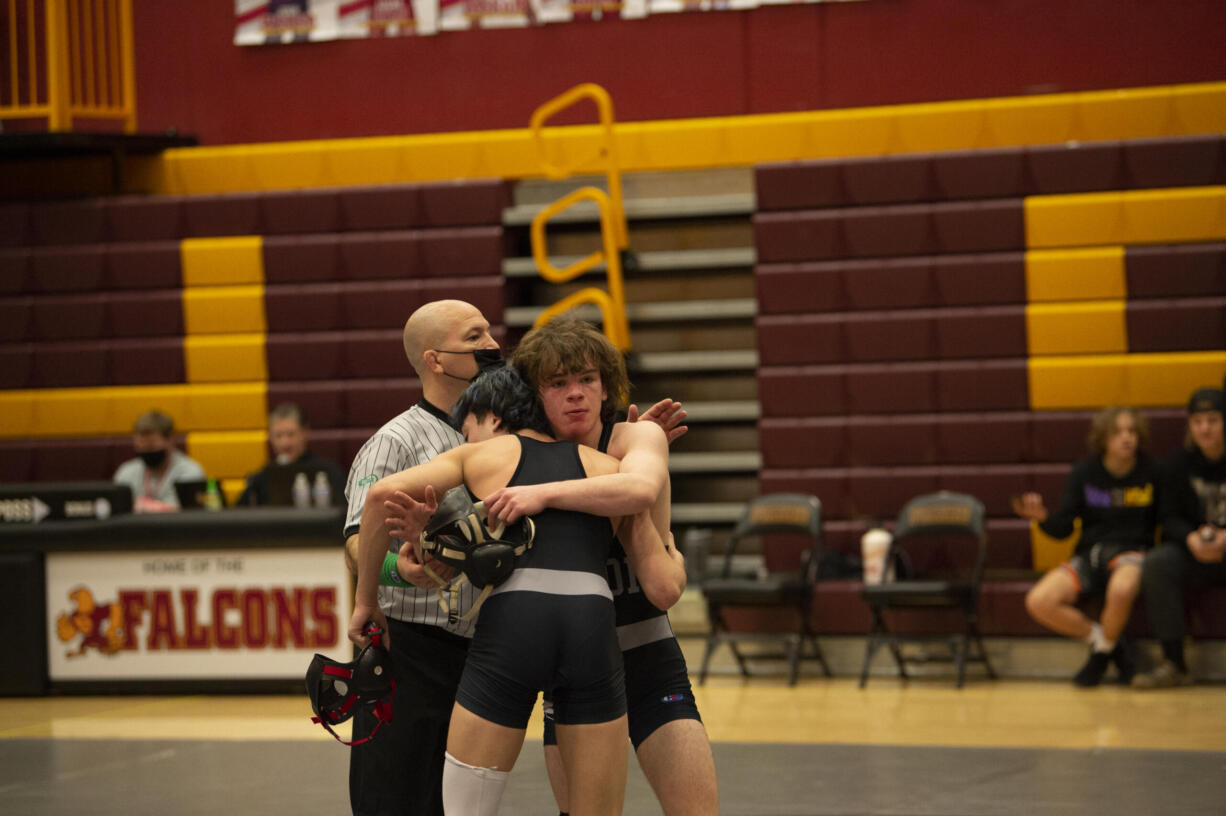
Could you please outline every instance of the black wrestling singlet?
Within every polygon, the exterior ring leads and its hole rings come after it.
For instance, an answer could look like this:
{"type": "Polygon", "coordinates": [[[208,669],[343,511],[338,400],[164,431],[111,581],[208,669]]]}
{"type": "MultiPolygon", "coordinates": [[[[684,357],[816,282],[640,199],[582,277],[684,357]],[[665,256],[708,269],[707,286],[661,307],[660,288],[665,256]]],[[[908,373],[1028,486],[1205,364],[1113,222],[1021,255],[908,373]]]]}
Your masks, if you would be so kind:
{"type": "MultiPolygon", "coordinates": [[[[604,577],[611,547],[615,542],[611,524],[607,518],[574,511],[547,509],[532,518],[537,528],[534,546],[516,560],[516,570],[543,569],[590,572],[604,577]]],[[[507,486],[539,484],[587,477],[576,444],[571,442],[543,442],[521,436],[521,455],[519,464],[507,486]]]]}
{"type": "MultiPolygon", "coordinates": [[[[511,728],[524,728],[539,691],[553,689],[557,723],[574,724],[607,722],[620,716],[626,709],[622,662],[615,631],[613,604],[606,577],[606,565],[614,536],[608,518],[572,511],[548,509],[532,517],[536,528],[532,548],[517,558],[514,574],[494,590],[483,606],[456,699],[460,705],[486,719],[511,728]]],[[[576,444],[567,442],[546,443],[520,436],[521,458],[508,486],[535,484],[586,477],[576,444]]]]}

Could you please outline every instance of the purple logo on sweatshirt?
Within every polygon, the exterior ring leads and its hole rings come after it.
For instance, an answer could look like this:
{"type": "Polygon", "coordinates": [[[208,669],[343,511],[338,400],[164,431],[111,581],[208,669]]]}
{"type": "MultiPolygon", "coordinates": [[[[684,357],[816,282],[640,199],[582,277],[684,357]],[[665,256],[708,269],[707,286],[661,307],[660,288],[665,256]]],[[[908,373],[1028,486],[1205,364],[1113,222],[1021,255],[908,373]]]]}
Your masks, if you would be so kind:
{"type": "Polygon", "coordinates": [[[1113,505],[1111,491],[1090,485],[1086,485],[1084,489],[1084,495],[1087,506],[1091,507],[1108,508],[1113,505]]]}

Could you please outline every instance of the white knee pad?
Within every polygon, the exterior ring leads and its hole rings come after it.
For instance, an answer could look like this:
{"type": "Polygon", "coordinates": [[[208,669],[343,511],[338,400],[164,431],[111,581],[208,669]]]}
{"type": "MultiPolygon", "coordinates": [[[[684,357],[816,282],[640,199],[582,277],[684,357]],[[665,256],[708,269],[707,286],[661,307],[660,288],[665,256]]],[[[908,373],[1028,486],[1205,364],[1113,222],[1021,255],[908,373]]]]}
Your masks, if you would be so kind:
{"type": "Polygon", "coordinates": [[[509,772],[472,766],[459,761],[449,753],[445,753],[445,762],[442,784],[445,816],[494,816],[498,811],[501,797],[506,786],[509,772]]]}

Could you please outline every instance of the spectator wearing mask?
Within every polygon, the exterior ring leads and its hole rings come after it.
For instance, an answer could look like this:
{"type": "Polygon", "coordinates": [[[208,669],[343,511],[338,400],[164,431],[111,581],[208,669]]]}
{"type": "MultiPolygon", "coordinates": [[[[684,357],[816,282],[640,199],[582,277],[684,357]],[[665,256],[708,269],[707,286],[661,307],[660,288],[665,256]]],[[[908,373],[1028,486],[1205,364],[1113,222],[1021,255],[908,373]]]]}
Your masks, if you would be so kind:
{"type": "Polygon", "coordinates": [[[341,506],[344,502],[344,492],[346,475],[339,465],[331,460],[314,454],[309,448],[309,424],[299,406],[293,403],[281,403],[270,413],[268,437],[273,459],[262,469],[248,476],[246,486],[238,501],[238,506],[270,505],[270,476],[279,468],[290,466],[307,474],[313,485],[318,473],[325,473],[330,488],[329,501],[334,506],[341,506]]]}
{"type": "Polygon", "coordinates": [[[201,465],[174,447],[174,423],[172,418],[161,411],[151,410],[140,415],[133,424],[133,446],[137,456],[122,463],[117,469],[113,477],[115,483],[128,485],[132,490],[134,512],[174,512],[180,507],[174,486],[177,482],[203,481],[207,478],[201,465]]]}

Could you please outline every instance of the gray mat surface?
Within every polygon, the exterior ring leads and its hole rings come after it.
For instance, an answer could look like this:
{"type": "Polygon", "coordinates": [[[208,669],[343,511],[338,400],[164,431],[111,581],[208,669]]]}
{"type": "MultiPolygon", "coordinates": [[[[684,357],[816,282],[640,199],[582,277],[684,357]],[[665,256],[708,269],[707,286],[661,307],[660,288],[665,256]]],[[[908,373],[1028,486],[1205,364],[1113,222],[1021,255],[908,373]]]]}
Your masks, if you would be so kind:
{"type": "MultiPolygon", "coordinates": [[[[719,744],[715,746],[723,816],[996,816],[1099,813],[1113,816],[1190,815],[1226,813],[1226,753],[1099,750],[1094,751],[829,745],[719,744]]],[[[0,812],[17,815],[130,816],[155,813],[170,816],[240,813],[311,815],[347,813],[347,749],[330,743],[70,740],[0,739],[0,812]]],[[[545,776],[539,741],[529,741],[511,778],[501,811],[504,816],[553,816],[556,812],[545,776]]],[[[650,790],[632,758],[625,813],[631,815],[660,813],[650,790]]]]}

